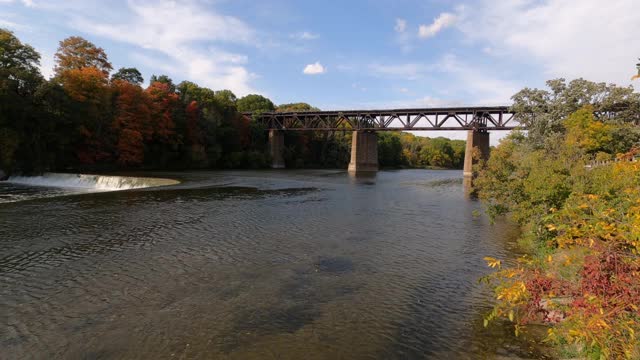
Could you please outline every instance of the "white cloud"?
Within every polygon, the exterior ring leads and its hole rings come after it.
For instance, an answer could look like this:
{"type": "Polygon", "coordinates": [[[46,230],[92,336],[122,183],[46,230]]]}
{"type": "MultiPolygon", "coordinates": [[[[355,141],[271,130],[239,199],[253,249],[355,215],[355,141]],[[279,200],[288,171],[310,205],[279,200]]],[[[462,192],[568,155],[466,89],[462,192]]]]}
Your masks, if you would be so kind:
{"type": "Polygon", "coordinates": [[[418,35],[422,38],[427,38],[435,36],[439,32],[444,29],[453,25],[457,21],[457,17],[453,14],[444,12],[440,14],[436,19],[434,19],[433,23],[429,25],[420,25],[418,35]]]}
{"type": "Polygon", "coordinates": [[[600,0],[549,0],[545,1],[513,0],[503,1],[483,0],[471,5],[459,8],[457,12],[460,17],[458,26],[470,40],[474,40],[521,61],[533,62],[542,66],[546,73],[546,78],[557,77],[573,78],[582,77],[595,81],[613,82],[623,85],[629,84],[640,49],[640,3],[636,0],[622,0],[610,1],[605,4],[600,0]]]}
{"type": "Polygon", "coordinates": [[[396,20],[396,24],[394,28],[394,30],[398,33],[402,33],[406,31],[407,23],[408,22],[404,19],[398,18],[396,20]]]}
{"type": "MultiPolygon", "coordinates": [[[[162,54],[171,64],[164,67],[173,69],[171,73],[214,89],[229,89],[240,96],[256,91],[249,85],[252,75],[244,66],[248,61],[246,56],[205,45],[215,43],[228,43],[244,45],[251,45],[255,35],[253,30],[243,22],[235,17],[222,15],[209,8],[204,8],[196,3],[188,2],[178,4],[172,1],[164,1],[149,3],[129,1],[128,6],[132,16],[121,15],[121,18],[130,19],[126,22],[115,23],[101,23],[80,17],[74,19],[71,24],[79,30],[138,46],[144,49],[162,54]]],[[[148,65],[153,66],[153,60],[148,65]]]]}
{"type": "MultiPolygon", "coordinates": [[[[36,4],[32,1],[34,0],[21,0],[22,4],[28,7],[34,7],[35,5],[36,4]]],[[[8,4],[16,2],[13,0],[0,0],[0,4],[8,4]]]]}
{"type": "Polygon", "coordinates": [[[520,84],[507,80],[500,79],[499,69],[492,72],[487,69],[477,67],[469,63],[463,62],[457,56],[450,54],[446,54],[438,63],[436,67],[437,71],[448,74],[452,80],[452,89],[461,94],[467,94],[472,100],[472,104],[467,105],[507,105],[511,103],[511,97],[521,88],[520,84]]]}
{"type": "Polygon", "coordinates": [[[314,40],[319,38],[320,36],[317,34],[306,31],[305,31],[293,34],[290,35],[290,38],[301,40],[314,40]]]}
{"type": "Polygon", "coordinates": [[[22,27],[22,26],[14,22],[0,18],[0,27],[3,27],[11,29],[18,29],[22,27]]]}
{"type": "Polygon", "coordinates": [[[407,31],[407,22],[405,19],[397,18],[394,28],[395,34],[396,32],[396,37],[395,41],[400,45],[400,48],[403,53],[409,53],[413,49],[412,42],[414,36],[407,31]]]}
{"type": "Polygon", "coordinates": [[[440,91],[447,91],[460,97],[470,99],[468,105],[504,105],[510,103],[510,97],[521,88],[520,84],[507,80],[503,80],[499,71],[477,66],[463,61],[453,54],[447,54],[434,63],[415,63],[383,64],[375,63],[368,66],[369,74],[374,76],[413,81],[421,79],[420,83],[427,82],[440,91]]]}
{"type": "Polygon", "coordinates": [[[313,75],[322,74],[326,72],[326,70],[324,66],[319,63],[321,62],[314,62],[316,63],[306,65],[306,66],[303,71],[303,73],[309,75],[313,75]]]}

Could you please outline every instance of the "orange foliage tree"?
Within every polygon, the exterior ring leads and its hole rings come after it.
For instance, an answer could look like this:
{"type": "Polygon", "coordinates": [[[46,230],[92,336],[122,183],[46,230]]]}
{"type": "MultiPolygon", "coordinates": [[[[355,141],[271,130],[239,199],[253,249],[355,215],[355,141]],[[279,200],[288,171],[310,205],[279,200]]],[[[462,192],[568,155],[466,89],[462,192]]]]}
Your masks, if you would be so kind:
{"type": "Polygon", "coordinates": [[[74,115],[76,119],[81,141],[76,151],[79,161],[84,164],[92,164],[107,159],[110,154],[104,141],[105,137],[103,131],[106,127],[104,123],[108,121],[107,115],[110,107],[110,90],[107,77],[102,71],[94,67],[83,68],[66,70],[59,74],[58,79],[65,91],[71,99],[75,100],[78,108],[74,115]]]}
{"type": "Polygon", "coordinates": [[[114,91],[117,95],[115,105],[115,115],[112,123],[112,127],[116,135],[117,139],[116,151],[118,164],[126,165],[141,165],[144,159],[144,141],[150,141],[153,135],[152,120],[152,106],[151,101],[147,93],[139,86],[123,80],[117,80],[113,82],[114,91]]]}
{"type": "Polygon", "coordinates": [[[175,92],[171,91],[169,84],[161,82],[153,82],[146,90],[152,105],[152,126],[154,130],[153,135],[154,139],[162,143],[169,144],[176,144],[176,139],[175,124],[173,119],[174,113],[178,107],[179,103],[179,97],[175,92]]]}
{"type": "Polygon", "coordinates": [[[112,65],[108,60],[107,56],[104,50],[85,39],[77,36],[73,36],[63,40],[59,43],[59,47],[55,55],[56,64],[55,71],[58,76],[67,70],[87,68],[95,68],[102,72],[106,77],[112,69],[112,65]]]}
{"type": "Polygon", "coordinates": [[[59,75],[59,80],[63,85],[66,92],[71,98],[79,102],[87,102],[95,104],[99,104],[105,101],[109,93],[108,84],[108,80],[102,71],[94,67],[86,67],[84,68],[66,70],[59,75]]]}

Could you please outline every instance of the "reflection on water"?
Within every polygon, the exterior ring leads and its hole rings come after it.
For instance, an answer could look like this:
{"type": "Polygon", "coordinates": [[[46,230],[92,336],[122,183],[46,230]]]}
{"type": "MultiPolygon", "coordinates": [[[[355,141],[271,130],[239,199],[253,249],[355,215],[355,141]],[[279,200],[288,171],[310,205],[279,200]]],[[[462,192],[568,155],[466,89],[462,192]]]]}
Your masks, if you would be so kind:
{"type": "MultiPolygon", "coordinates": [[[[505,327],[482,328],[482,315],[489,307],[489,293],[476,280],[487,271],[481,257],[488,255],[506,257],[517,229],[504,223],[491,226],[486,218],[472,215],[481,204],[465,198],[460,171],[403,170],[378,173],[374,178],[350,177],[345,171],[203,172],[156,175],[181,178],[182,184],[161,188],[50,197],[0,204],[0,303],[6,323],[0,332],[4,358],[193,358],[362,359],[453,358],[457,359],[538,357],[534,350],[513,338],[505,327]]],[[[16,192],[15,188],[4,184],[0,193],[16,192]]]]}

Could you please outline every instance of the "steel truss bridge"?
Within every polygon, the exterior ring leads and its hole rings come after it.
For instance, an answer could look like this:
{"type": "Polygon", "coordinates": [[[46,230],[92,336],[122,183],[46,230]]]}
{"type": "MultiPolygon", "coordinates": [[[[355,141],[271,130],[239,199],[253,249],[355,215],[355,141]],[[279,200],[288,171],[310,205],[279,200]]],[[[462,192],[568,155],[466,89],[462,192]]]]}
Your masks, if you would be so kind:
{"type": "Polygon", "coordinates": [[[283,112],[243,113],[244,116],[250,117],[270,130],[307,131],[393,131],[473,130],[481,132],[492,130],[512,130],[521,126],[514,119],[514,115],[507,106],[495,106],[493,107],[454,107],[407,109],[375,110],[320,111],[300,112],[283,112]]]}

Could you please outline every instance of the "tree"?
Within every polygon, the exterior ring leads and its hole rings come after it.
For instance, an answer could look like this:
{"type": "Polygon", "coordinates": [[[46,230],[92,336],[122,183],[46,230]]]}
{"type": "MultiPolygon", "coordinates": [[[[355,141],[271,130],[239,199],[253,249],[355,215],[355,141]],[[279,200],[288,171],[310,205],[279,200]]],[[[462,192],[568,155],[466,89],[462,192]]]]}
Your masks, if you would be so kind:
{"type": "Polygon", "coordinates": [[[522,125],[527,127],[531,143],[538,148],[543,148],[545,139],[550,139],[552,134],[562,135],[565,130],[562,122],[566,117],[587,105],[592,105],[595,113],[605,113],[609,111],[616,111],[616,122],[637,122],[640,117],[640,94],[635,92],[632,87],[619,87],[613,84],[597,83],[581,79],[577,79],[567,83],[564,78],[547,81],[547,85],[551,91],[526,88],[515,94],[512,98],[514,102],[512,109],[515,113],[515,117],[522,125]]]}
{"type": "Polygon", "coordinates": [[[166,75],[159,75],[161,76],[152,75],[150,79],[150,84],[157,82],[163,83],[167,85],[170,92],[175,92],[176,88],[174,84],[172,79],[166,75]]]}
{"type": "Polygon", "coordinates": [[[306,103],[300,102],[301,103],[296,103],[282,104],[277,107],[276,111],[281,112],[299,112],[316,111],[320,111],[320,109],[316,107],[314,107],[306,103]]]}
{"type": "Polygon", "coordinates": [[[381,167],[397,167],[403,165],[403,147],[399,135],[391,132],[381,132],[377,135],[378,139],[378,160],[381,167]]]}
{"type": "Polygon", "coordinates": [[[570,147],[576,146],[584,150],[588,154],[594,154],[599,151],[604,151],[609,143],[612,141],[612,126],[596,120],[593,114],[593,107],[586,106],[572,114],[564,121],[564,125],[567,130],[565,138],[566,144],[570,147]]]}
{"type": "Polygon", "coordinates": [[[171,90],[170,84],[159,81],[155,81],[145,90],[150,98],[152,105],[152,116],[153,122],[152,126],[154,130],[154,139],[164,143],[170,143],[174,142],[175,129],[174,114],[178,104],[179,98],[177,94],[171,90]]]}
{"type": "Polygon", "coordinates": [[[25,152],[29,150],[25,141],[36,135],[32,128],[37,123],[34,119],[36,108],[34,101],[34,95],[39,85],[43,80],[38,69],[40,56],[31,46],[24,44],[9,31],[4,29],[0,29],[0,169],[9,171],[20,161],[19,157],[25,158],[25,152]],[[21,148],[24,150],[21,157],[19,153],[21,148]]]}
{"type": "Polygon", "coordinates": [[[111,92],[106,74],[95,67],[84,67],[77,69],[69,69],[61,73],[57,78],[66,93],[73,101],[73,110],[70,115],[71,119],[76,126],[82,140],[77,145],[76,155],[82,164],[93,164],[108,159],[111,152],[107,143],[112,106],[111,99],[111,92]]]}
{"type": "Polygon", "coordinates": [[[104,50],[85,39],[77,36],[72,36],[61,41],[58,49],[54,56],[56,61],[55,73],[59,75],[68,70],[78,70],[84,68],[92,67],[97,69],[103,73],[106,77],[112,69],[112,65],[108,60],[107,56],[104,50]]]}
{"type": "Polygon", "coordinates": [[[111,79],[112,81],[119,80],[123,80],[135,85],[141,85],[144,81],[141,73],[135,68],[120,68],[117,72],[112,75],[111,79]]]}
{"type": "Polygon", "coordinates": [[[132,166],[139,165],[143,162],[144,156],[144,147],[142,135],[137,131],[130,129],[123,129],[119,137],[117,145],[118,151],[118,164],[126,166],[132,166]]]}
{"type": "Polygon", "coordinates": [[[420,159],[423,166],[452,167],[454,162],[453,158],[454,152],[452,146],[451,148],[450,140],[442,137],[431,139],[424,145],[420,151],[420,159]]]}
{"type": "Polygon", "coordinates": [[[239,112],[263,112],[274,111],[275,107],[272,101],[265,97],[260,95],[255,94],[251,94],[237,100],[236,105],[239,112]]]}
{"type": "Polygon", "coordinates": [[[39,73],[38,66],[39,66],[40,56],[30,45],[22,44],[19,39],[15,37],[11,31],[0,28],[0,76],[0,80],[7,81],[11,80],[20,82],[24,82],[28,78],[38,77],[39,73]]]}
{"type": "Polygon", "coordinates": [[[133,166],[142,164],[144,160],[144,142],[150,141],[153,135],[152,112],[152,107],[151,100],[146,92],[138,86],[123,80],[116,80],[113,84],[115,94],[116,92],[115,115],[112,125],[113,130],[117,139],[116,149],[117,163],[127,166],[133,166]]]}
{"type": "Polygon", "coordinates": [[[215,94],[216,99],[217,99],[222,106],[235,108],[237,99],[236,95],[230,90],[224,90],[216,91],[215,94]]]}
{"type": "Polygon", "coordinates": [[[106,101],[105,97],[108,96],[108,80],[102,71],[94,67],[86,67],[77,69],[71,69],[62,73],[59,78],[66,92],[75,100],[79,102],[88,102],[96,104],[102,103],[106,101]]]}

